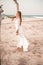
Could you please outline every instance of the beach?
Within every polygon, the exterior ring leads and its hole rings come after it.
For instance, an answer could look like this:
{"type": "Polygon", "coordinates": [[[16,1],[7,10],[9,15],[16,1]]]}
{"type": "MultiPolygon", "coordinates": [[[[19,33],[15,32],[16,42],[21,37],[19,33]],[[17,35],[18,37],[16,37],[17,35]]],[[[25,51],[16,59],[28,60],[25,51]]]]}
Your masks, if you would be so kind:
{"type": "Polygon", "coordinates": [[[30,43],[29,45],[28,52],[25,52],[16,50],[17,46],[16,48],[17,42],[17,38],[15,30],[14,20],[12,21],[13,20],[7,17],[5,17],[1,22],[1,42],[0,47],[1,61],[1,65],[43,65],[43,18],[29,18],[25,19],[24,17],[22,24],[24,34],[27,39],[30,43]]]}

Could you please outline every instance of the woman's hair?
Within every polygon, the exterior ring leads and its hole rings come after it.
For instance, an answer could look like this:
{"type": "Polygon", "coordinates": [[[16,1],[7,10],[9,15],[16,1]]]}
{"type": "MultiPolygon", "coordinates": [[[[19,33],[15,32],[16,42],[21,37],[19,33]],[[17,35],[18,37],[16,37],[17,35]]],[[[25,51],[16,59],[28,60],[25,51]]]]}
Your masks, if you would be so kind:
{"type": "Polygon", "coordinates": [[[22,16],[21,11],[16,12],[18,13],[20,18],[20,22],[22,22],[22,16]]]}

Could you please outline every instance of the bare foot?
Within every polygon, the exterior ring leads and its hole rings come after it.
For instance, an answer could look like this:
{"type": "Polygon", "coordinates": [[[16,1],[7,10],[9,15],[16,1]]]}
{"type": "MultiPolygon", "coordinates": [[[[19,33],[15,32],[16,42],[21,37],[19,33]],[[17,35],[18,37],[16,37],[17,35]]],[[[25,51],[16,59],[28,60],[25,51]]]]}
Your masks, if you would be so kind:
{"type": "Polygon", "coordinates": [[[24,50],[23,49],[21,46],[21,48],[19,47],[18,46],[16,50],[20,52],[24,50]]]}

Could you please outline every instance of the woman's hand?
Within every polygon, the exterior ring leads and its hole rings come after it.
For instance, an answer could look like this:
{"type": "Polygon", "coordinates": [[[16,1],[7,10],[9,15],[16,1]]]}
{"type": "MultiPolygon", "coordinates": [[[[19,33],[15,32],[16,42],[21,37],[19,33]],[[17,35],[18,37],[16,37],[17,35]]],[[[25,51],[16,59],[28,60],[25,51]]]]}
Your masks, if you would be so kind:
{"type": "Polygon", "coordinates": [[[17,36],[19,34],[17,29],[16,34],[17,36]]]}

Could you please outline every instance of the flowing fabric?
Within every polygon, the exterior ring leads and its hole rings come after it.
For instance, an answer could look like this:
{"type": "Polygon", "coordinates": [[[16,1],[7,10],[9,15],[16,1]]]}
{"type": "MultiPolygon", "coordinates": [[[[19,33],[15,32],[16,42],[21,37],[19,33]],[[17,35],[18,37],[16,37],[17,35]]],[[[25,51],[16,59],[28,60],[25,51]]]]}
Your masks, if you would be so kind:
{"type": "Polygon", "coordinates": [[[22,27],[20,24],[20,20],[18,19],[15,20],[15,24],[16,32],[18,29],[19,32],[17,36],[18,38],[18,42],[17,47],[20,47],[20,49],[22,45],[23,47],[24,52],[25,51],[29,51],[28,50],[29,43],[24,35],[22,27]]]}

